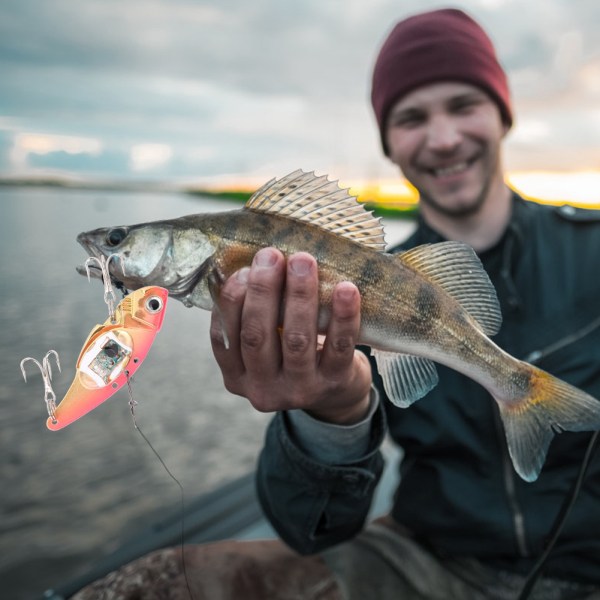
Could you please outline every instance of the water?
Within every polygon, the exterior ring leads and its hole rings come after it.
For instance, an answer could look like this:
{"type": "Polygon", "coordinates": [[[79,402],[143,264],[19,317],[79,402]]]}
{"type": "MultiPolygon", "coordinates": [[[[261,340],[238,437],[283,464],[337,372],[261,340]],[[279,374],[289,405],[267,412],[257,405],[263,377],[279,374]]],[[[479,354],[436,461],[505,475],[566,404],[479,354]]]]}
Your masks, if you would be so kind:
{"type": "MultiPolygon", "coordinates": [[[[27,364],[28,382],[23,381],[18,363],[28,355],[40,361],[49,348],[59,351],[63,374],[54,369],[54,388],[60,401],[73,379],[75,363],[82,345],[93,326],[107,318],[102,285],[96,280],[89,283],[74,270],[87,257],[74,239],[79,232],[97,227],[176,217],[191,213],[240,208],[237,204],[172,194],[68,190],[49,188],[0,188],[0,421],[2,425],[0,473],[2,519],[0,523],[0,596],[17,600],[31,598],[88,570],[97,560],[113,551],[133,532],[149,526],[162,513],[178,510],[179,490],[133,427],[125,389],[74,424],[58,432],[47,431],[42,379],[32,363],[27,364]]],[[[161,332],[133,384],[137,423],[184,487],[188,499],[253,469],[269,416],[258,413],[243,399],[226,392],[210,349],[208,334],[209,313],[171,300],[161,332]]],[[[404,238],[411,225],[399,221],[386,224],[388,243],[404,238]]]]}

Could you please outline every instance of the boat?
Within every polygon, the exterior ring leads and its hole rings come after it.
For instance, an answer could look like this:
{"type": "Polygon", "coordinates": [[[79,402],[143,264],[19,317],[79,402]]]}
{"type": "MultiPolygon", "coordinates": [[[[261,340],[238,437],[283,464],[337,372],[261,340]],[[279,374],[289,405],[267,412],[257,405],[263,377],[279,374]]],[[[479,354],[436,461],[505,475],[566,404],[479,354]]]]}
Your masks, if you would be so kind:
{"type": "MultiPolygon", "coordinates": [[[[130,562],[155,550],[184,544],[198,544],[230,539],[243,540],[274,539],[277,535],[263,514],[255,491],[254,472],[250,472],[190,501],[186,501],[184,511],[174,510],[163,518],[152,523],[148,528],[140,530],[115,551],[100,561],[83,575],[44,591],[39,600],[67,600],[85,586],[130,562]]],[[[386,463],[383,475],[377,487],[369,516],[372,519],[385,514],[391,507],[393,493],[398,483],[398,466],[401,459],[401,450],[385,442],[382,449],[386,463]]]]}

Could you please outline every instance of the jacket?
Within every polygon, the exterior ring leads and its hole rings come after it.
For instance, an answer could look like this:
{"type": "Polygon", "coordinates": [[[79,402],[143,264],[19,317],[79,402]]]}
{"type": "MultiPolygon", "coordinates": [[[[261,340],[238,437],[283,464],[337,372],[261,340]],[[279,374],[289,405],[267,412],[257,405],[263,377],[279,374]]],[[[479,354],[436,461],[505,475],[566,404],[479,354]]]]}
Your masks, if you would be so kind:
{"type": "MultiPolygon", "coordinates": [[[[396,408],[385,399],[372,419],[369,449],[361,459],[350,464],[324,465],[307,456],[295,441],[285,413],[276,414],[268,429],[257,472],[257,490],[265,513],[284,541],[301,553],[312,553],[351,538],[363,527],[383,464],[379,446],[386,432],[404,449],[400,482],[394,498],[392,517],[439,555],[475,557],[488,565],[526,574],[542,551],[554,521],[577,473],[592,434],[566,432],[555,436],[538,480],[527,484],[512,469],[496,404],[486,390],[468,378],[438,364],[439,383],[430,393],[407,409],[396,408]]],[[[513,356],[528,361],[600,399],[600,211],[545,206],[526,201],[513,193],[513,213],[506,231],[496,246],[478,255],[497,291],[504,322],[494,341],[513,356]]],[[[600,584],[600,453],[596,454],[588,470],[585,482],[547,566],[555,578],[600,584]]],[[[444,240],[421,220],[415,233],[395,251],[444,240]]],[[[382,399],[386,397],[376,370],[373,377],[382,399]]]]}

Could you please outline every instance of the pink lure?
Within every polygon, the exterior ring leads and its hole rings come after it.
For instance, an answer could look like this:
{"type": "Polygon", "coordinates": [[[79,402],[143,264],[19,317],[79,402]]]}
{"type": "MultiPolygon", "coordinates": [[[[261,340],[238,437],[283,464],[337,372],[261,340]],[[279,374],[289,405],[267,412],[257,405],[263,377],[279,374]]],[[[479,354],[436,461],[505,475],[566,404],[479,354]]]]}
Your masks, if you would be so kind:
{"type": "Polygon", "coordinates": [[[163,322],[168,295],[168,291],[162,287],[151,286],[138,289],[123,299],[116,308],[114,321],[109,318],[103,325],[98,325],[92,330],[84,344],[76,364],[76,374],[74,380],[64,398],[56,408],[55,418],[49,417],[47,421],[47,427],[54,431],[64,428],[92,410],[112,396],[127,383],[127,378],[133,376],[145,358],[163,322]]]}

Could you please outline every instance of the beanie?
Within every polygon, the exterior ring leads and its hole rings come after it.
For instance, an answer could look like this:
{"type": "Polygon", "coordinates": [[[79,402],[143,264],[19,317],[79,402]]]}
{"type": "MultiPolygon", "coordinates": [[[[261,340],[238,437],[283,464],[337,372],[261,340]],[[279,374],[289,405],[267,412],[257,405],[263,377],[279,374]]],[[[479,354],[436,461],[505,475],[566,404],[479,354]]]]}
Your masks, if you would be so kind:
{"type": "Polygon", "coordinates": [[[386,122],[390,110],[401,97],[419,86],[440,81],[460,81],[474,85],[486,91],[498,105],[503,122],[510,127],[513,123],[510,96],[506,75],[499,63],[492,42],[480,25],[459,9],[442,9],[415,15],[399,22],[384,42],[376,61],[373,72],[371,100],[379,128],[384,153],[389,154],[385,139],[386,122]]]}

